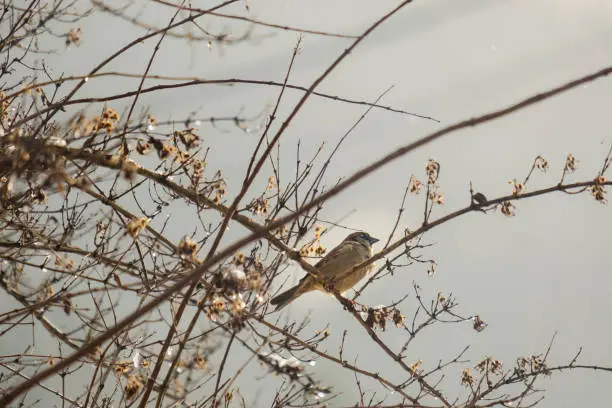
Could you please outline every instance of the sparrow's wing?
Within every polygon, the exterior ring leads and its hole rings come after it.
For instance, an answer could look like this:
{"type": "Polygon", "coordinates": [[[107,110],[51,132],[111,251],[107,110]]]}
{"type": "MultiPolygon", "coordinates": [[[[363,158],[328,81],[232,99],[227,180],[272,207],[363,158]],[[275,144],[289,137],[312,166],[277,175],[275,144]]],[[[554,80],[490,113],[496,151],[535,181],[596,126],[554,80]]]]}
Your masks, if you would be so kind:
{"type": "Polygon", "coordinates": [[[323,277],[333,277],[342,273],[365,260],[363,255],[364,249],[360,244],[351,242],[343,242],[331,251],[315,265],[315,267],[323,277]]]}

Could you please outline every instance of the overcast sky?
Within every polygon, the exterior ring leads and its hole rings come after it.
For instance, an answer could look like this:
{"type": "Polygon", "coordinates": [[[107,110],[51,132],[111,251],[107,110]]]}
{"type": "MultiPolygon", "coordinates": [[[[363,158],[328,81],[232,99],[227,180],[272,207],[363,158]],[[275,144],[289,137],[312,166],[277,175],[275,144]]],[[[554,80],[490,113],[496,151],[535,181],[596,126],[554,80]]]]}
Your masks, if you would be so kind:
{"type": "MultiPolygon", "coordinates": [[[[425,0],[409,5],[368,37],[317,89],[322,92],[371,102],[392,85],[381,104],[437,118],[441,123],[374,109],[352,133],[332,164],[326,178],[328,186],[389,152],[456,121],[500,108],[533,94],[609,65],[612,61],[612,2],[604,0],[425,0]]],[[[414,361],[421,359],[426,370],[470,344],[468,355],[474,362],[491,355],[511,366],[517,356],[541,353],[557,332],[550,364],[565,364],[583,346],[582,363],[612,366],[610,315],[612,307],[610,261],[612,211],[586,193],[578,196],[557,193],[516,203],[518,216],[508,219],[498,212],[469,214],[432,230],[423,240],[434,245],[423,253],[438,263],[436,276],[427,277],[425,265],[412,266],[368,288],[361,300],[372,305],[398,300],[416,281],[428,295],[453,292],[463,315],[480,314],[490,325],[482,334],[474,331],[469,323],[444,326],[423,334],[413,347],[414,361]]],[[[575,154],[580,167],[568,180],[579,181],[595,178],[612,142],[611,131],[612,79],[604,78],[523,111],[485,125],[452,134],[380,169],[327,203],[321,217],[335,222],[350,214],[342,224],[385,239],[392,228],[405,187],[412,173],[424,180],[424,165],[430,157],[442,163],[440,182],[446,203],[434,211],[434,219],[469,204],[469,183],[491,198],[511,193],[510,179],[524,179],[536,155],[543,155],[552,165],[547,174],[535,173],[528,191],[558,183],[567,153],[575,154]]],[[[255,26],[252,34],[257,40],[209,49],[205,42],[164,41],[151,69],[151,74],[283,81],[298,34],[255,26]]],[[[249,0],[250,16],[269,23],[359,35],[366,27],[396,5],[398,1],[249,0]]],[[[279,88],[237,85],[192,87],[142,96],[141,103],[150,107],[159,120],[183,118],[196,109],[204,116],[257,115],[276,100],[279,88]]],[[[282,167],[289,175],[294,171],[296,142],[301,140],[303,157],[310,157],[324,140],[326,154],[366,109],[312,96],[281,140],[282,167]]],[[[344,328],[356,337],[347,343],[348,361],[356,359],[366,370],[399,373],[352,320],[334,299],[316,292],[299,298],[287,312],[297,320],[312,310],[312,331],[330,323],[333,332],[326,349],[336,352],[344,328]]],[[[47,59],[56,73],[83,74],[143,30],[100,12],[83,23],[82,45],[47,59]]],[[[203,141],[211,147],[208,169],[223,169],[230,193],[240,187],[248,156],[258,137],[224,125],[225,133],[202,124],[203,141]]],[[[539,384],[548,390],[542,408],[597,405],[606,401],[610,374],[575,372],[560,374],[539,384]]],[[[288,82],[307,87],[352,41],[306,34],[288,82]]],[[[347,370],[321,363],[312,371],[345,394],[336,403],[352,404],[354,381],[347,370]]],[[[142,73],[156,41],[148,41],[115,62],[110,69],[142,73]]],[[[78,96],[110,94],[118,89],[136,89],[134,81],[91,80],[78,96]]],[[[171,11],[144,2],[129,10],[157,27],[167,24],[171,11]]],[[[422,220],[422,196],[409,197],[402,228],[415,229],[422,220]]],[[[202,19],[207,29],[240,36],[250,26],[226,20],[202,19]]],[[[280,124],[301,93],[289,91],[278,115],[280,124]]],[[[395,350],[405,341],[402,331],[392,329],[383,336],[395,350]]],[[[337,227],[325,236],[324,245],[334,247],[348,232],[337,227]]],[[[175,239],[185,234],[181,226],[190,224],[178,211],[173,213],[175,239]]],[[[243,4],[224,11],[244,14],[243,4]]],[[[463,393],[457,374],[452,391],[463,393]]],[[[404,306],[408,315],[414,303],[409,299],[404,306]]],[[[294,268],[295,281],[304,273],[294,268]]],[[[196,1],[199,8],[213,3],[196,1]]]]}

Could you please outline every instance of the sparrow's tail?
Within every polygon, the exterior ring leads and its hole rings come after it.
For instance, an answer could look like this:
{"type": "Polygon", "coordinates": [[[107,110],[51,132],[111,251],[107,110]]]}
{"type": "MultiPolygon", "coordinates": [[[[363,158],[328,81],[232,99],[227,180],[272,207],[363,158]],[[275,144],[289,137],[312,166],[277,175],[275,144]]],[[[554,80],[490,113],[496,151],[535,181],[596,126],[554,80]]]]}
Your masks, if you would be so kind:
{"type": "Polygon", "coordinates": [[[271,300],[271,304],[276,306],[275,311],[279,310],[287,305],[299,296],[304,293],[300,288],[300,284],[297,285],[278,295],[271,300]]]}

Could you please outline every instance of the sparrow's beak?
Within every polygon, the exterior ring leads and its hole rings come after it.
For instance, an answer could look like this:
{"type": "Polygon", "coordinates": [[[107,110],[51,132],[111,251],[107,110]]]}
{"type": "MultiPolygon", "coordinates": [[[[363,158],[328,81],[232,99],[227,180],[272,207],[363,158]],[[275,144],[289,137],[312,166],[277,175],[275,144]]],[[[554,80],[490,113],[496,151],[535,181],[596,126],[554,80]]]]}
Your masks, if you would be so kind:
{"type": "Polygon", "coordinates": [[[379,241],[380,240],[371,236],[368,239],[371,244],[373,244],[379,241]]]}

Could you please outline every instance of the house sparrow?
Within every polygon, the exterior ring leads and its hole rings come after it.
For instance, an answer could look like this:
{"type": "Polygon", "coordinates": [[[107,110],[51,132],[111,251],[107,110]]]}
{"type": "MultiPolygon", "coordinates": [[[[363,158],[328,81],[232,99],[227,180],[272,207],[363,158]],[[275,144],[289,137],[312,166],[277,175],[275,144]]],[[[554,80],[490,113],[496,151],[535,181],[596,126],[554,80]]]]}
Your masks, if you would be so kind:
{"type": "MultiPolygon", "coordinates": [[[[342,293],[353,287],[375,267],[373,263],[352,271],[355,266],[369,259],[372,255],[372,245],[379,240],[371,236],[366,232],[356,232],[349,235],[314,266],[318,271],[321,280],[329,281],[335,289],[342,293]]],[[[297,285],[273,298],[270,303],[277,306],[275,310],[279,310],[303,294],[315,290],[325,291],[324,286],[308,273],[297,285]]]]}

